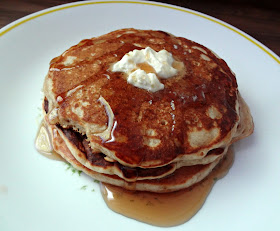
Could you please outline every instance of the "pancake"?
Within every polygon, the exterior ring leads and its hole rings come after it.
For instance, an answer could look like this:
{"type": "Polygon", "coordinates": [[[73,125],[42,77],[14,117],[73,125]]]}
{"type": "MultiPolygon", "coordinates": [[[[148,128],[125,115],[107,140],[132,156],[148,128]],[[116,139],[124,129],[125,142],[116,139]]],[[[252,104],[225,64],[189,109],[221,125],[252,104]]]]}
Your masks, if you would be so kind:
{"type": "MultiPolygon", "coordinates": [[[[228,149],[219,149],[213,150],[202,159],[193,161],[173,163],[162,167],[144,169],[146,168],[133,168],[122,165],[114,160],[110,159],[102,153],[93,153],[88,143],[90,143],[81,134],[71,129],[62,128],[61,126],[55,126],[55,129],[71,154],[75,159],[87,168],[96,172],[112,175],[116,175],[128,182],[133,182],[141,180],[162,178],[174,172],[175,170],[185,166],[199,165],[203,165],[211,163],[224,156],[228,149]]],[[[252,133],[252,122],[248,107],[240,95],[238,97],[239,101],[241,117],[236,139],[241,139],[252,133]]],[[[45,99],[43,107],[47,110],[47,102],[45,99]]],[[[49,124],[48,117],[45,117],[45,124],[49,124]]]]}
{"type": "Polygon", "coordinates": [[[81,138],[78,133],[74,131],[61,128],[57,128],[58,132],[73,156],[83,165],[91,170],[112,175],[116,175],[125,180],[131,182],[147,179],[155,179],[164,177],[174,172],[178,168],[185,166],[190,166],[200,164],[207,164],[212,162],[220,157],[226,150],[218,150],[209,155],[209,158],[205,157],[201,161],[193,162],[185,162],[173,163],[163,166],[155,168],[147,168],[131,167],[125,166],[109,158],[102,153],[92,153],[91,149],[88,144],[86,140],[81,138]]]}
{"type": "Polygon", "coordinates": [[[129,190],[146,191],[161,193],[165,193],[179,190],[185,188],[189,187],[199,182],[205,178],[213,169],[219,162],[222,157],[209,164],[205,165],[199,165],[184,167],[181,168],[169,176],[158,179],[150,180],[144,180],[133,182],[128,182],[122,179],[115,175],[110,175],[96,172],[86,167],[79,162],[75,158],[71,153],[64,141],[60,136],[55,125],[47,125],[51,137],[54,150],[59,154],[69,163],[78,170],[82,171],[93,178],[102,182],[107,183],[124,188],[129,190]]]}
{"type": "MultiPolygon", "coordinates": [[[[129,182],[133,182],[137,180],[154,179],[161,178],[168,175],[172,173],[177,169],[184,166],[188,166],[202,164],[208,164],[212,162],[217,159],[224,154],[228,150],[220,149],[212,150],[206,157],[200,160],[196,160],[187,162],[182,162],[174,163],[160,167],[156,168],[133,168],[121,165],[121,164],[109,158],[102,153],[93,153],[86,138],[79,133],[71,129],[64,128],[58,125],[53,125],[52,129],[56,131],[73,156],[79,162],[86,167],[94,171],[111,175],[116,175],[125,180],[129,182]]],[[[47,115],[44,120],[45,126],[51,127],[47,115]]],[[[47,100],[44,100],[44,109],[47,114],[47,100]]],[[[52,132],[50,127],[49,129],[51,133],[52,132]]]]}
{"type": "MultiPolygon", "coordinates": [[[[70,128],[84,136],[89,143],[93,153],[102,153],[109,158],[127,167],[152,168],[162,167],[175,163],[190,163],[197,164],[206,160],[209,153],[222,149],[223,153],[236,138],[240,121],[237,84],[234,74],[223,60],[218,57],[209,49],[192,41],[160,31],[123,29],[99,37],[81,41],[78,45],[72,47],[61,55],[51,61],[50,68],[44,84],[44,93],[49,103],[48,117],[51,124],[58,124],[64,128],[70,128]],[[124,74],[119,72],[112,72],[112,65],[120,60],[124,55],[133,50],[139,50],[149,47],[156,51],[164,49],[172,54],[178,69],[177,73],[174,77],[160,80],[164,85],[164,89],[154,92],[149,91],[138,88],[128,83],[124,74]]],[[[218,155],[209,162],[218,159],[218,155]]],[[[85,160],[78,159],[85,164],[85,160]]],[[[78,158],[78,153],[74,156],[78,158]]]]}
{"type": "Polygon", "coordinates": [[[52,60],[43,87],[45,97],[43,102],[44,124],[48,131],[53,150],[78,169],[100,181],[132,190],[148,191],[162,193],[175,191],[189,187],[203,180],[225,156],[231,144],[250,135],[253,131],[254,126],[250,110],[238,91],[235,76],[225,62],[209,49],[195,42],[160,31],[128,29],[122,29],[95,38],[83,40],[52,60]],[[136,62],[132,61],[133,54],[136,62]]]}

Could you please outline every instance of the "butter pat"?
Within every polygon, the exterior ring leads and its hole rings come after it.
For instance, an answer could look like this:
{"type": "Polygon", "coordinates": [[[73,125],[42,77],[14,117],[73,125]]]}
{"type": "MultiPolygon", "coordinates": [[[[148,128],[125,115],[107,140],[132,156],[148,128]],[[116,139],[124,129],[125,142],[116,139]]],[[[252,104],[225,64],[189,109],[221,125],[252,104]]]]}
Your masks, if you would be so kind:
{"type": "Polygon", "coordinates": [[[127,79],[128,83],[140,88],[153,92],[164,89],[164,85],[160,82],[158,78],[166,79],[174,76],[177,74],[177,70],[172,65],[174,61],[172,54],[164,50],[157,52],[148,46],[147,48],[140,50],[134,50],[129,52],[122,57],[122,59],[114,64],[111,69],[114,72],[123,72],[127,74],[127,79]],[[137,64],[147,64],[153,69],[155,73],[148,73],[140,68],[137,64]]]}

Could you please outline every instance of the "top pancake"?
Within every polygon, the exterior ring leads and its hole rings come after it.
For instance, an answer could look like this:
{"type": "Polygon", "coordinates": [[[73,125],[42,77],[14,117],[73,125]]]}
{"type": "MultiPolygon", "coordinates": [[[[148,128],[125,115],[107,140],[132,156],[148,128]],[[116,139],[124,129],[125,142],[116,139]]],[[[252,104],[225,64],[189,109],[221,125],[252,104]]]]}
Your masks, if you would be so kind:
{"type": "Polygon", "coordinates": [[[122,29],[99,37],[81,41],[78,45],[72,47],[61,55],[51,61],[50,68],[44,84],[44,92],[49,102],[49,119],[52,124],[59,124],[63,127],[72,128],[87,137],[93,151],[97,153],[101,152],[113,159],[126,166],[147,168],[162,166],[172,162],[185,160],[202,159],[211,149],[228,147],[236,133],[239,120],[239,107],[237,99],[237,85],[235,77],[225,62],[204,46],[183,38],[177,37],[161,31],[122,29]],[[128,84],[123,74],[119,72],[111,72],[110,68],[112,64],[118,61],[127,53],[135,49],[143,49],[148,46],[157,51],[164,49],[171,53],[174,59],[184,64],[176,76],[162,81],[164,89],[153,93],[128,84]]]}

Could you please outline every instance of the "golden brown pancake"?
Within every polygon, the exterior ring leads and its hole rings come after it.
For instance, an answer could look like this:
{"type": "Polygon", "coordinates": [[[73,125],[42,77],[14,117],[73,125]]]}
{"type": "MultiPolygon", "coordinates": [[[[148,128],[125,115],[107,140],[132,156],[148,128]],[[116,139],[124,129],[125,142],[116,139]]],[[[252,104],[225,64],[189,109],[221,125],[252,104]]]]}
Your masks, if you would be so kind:
{"type": "MultiPolygon", "coordinates": [[[[44,83],[44,90],[45,98],[43,103],[45,125],[49,131],[53,149],[75,167],[83,171],[87,174],[100,181],[130,189],[157,192],[169,192],[189,187],[205,178],[226,154],[228,149],[231,144],[250,135],[253,131],[253,121],[248,107],[238,92],[235,76],[225,62],[206,47],[184,38],[174,36],[162,31],[122,29],[94,38],[82,41],[51,61],[50,67],[44,83]],[[174,57],[173,67],[177,70],[175,75],[170,78],[160,80],[164,87],[154,92],[137,87],[127,82],[127,74],[117,71],[112,72],[112,66],[119,61],[130,51],[143,49],[149,47],[156,51],[166,50],[174,57]]],[[[139,67],[145,71],[154,73],[154,69],[140,62],[139,67]]]]}
{"type": "Polygon", "coordinates": [[[117,176],[96,172],[86,167],[76,160],[62,138],[60,136],[55,125],[48,124],[47,128],[52,137],[53,145],[54,150],[59,154],[69,163],[75,168],[82,171],[93,178],[102,182],[107,183],[125,188],[129,190],[146,191],[162,193],[170,192],[179,190],[185,188],[189,187],[200,181],[206,177],[219,162],[222,156],[218,159],[211,163],[206,165],[199,165],[183,167],[178,170],[169,176],[158,179],[150,180],[142,180],[134,182],[128,182],[117,176]]]}
{"type": "Polygon", "coordinates": [[[72,47],[60,56],[52,60],[49,71],[44,84],[44,92],[49,102],[50,116],[50,122],[77,131],[86,137],[94,153],[102,153],[123,165],[131,167],[153,168],[166,165],[173,162],[190,161],[204,158],[211,150],[220,148],[224,149],[228,147],[235,135],[240,118],[237,96],[238,92],[236,80],[234,75],[225,62],[205,47],[192,41],[160,31],[149,31],[130,29],[122,29],[99,37],[81,41],[78,45],[72,47]],[[142,49],[148,46],[157,51],[164,49],[171,53],[176,61],[182,62],[183,66],[176,76],[162,81],[165,87],[164,89],[156,92],[150,92],[128,84],[122,73],[110,71],[111,65],[119,60],[128,52],[135,49],[142,49]]]}
{"type": "MultiPolygon", "coordinates": [[[[213,150],[207,154],[207,156],[202,159],[198,160],[173,163],[161,167],[153,168],[140,168],[138,167],[134,168],[122,165],[114,160],[110,159],[102,153],[93,153],[85,136],[72,129],[63,128],[59,125],[50,125],[48,118],[49,117],[45,117],[44,124],[47,128],[48,126],[51,134],[52,133],[51,129],[55,131],[63,142],[67,147],[75,159],[83,165],[88,168],[96,172],[103,173],[111,175],[116,175],[125,180],[129,182],[134,182],[138,180],[153,179],[161,178],[168,175],[172,173],[177,169],[186,166],[199,165],[203,165],[211,163],[218,159],[226,153],[228,149],[217,149],[213,150]]],[[[47,99],[44,102],[44,107],[47,114],[47,99]]],[[[54,150],[58,152],[60,151],[54,150]]]]}
{"type": "MultiPolygon", "coordinates": [[[[128,182],[133,182],[141,180],[148,180],[162,178],[172,173],[182,167],[194,165],[206,165],[222,158],[228,150],[217,149],[210,152],[205,157],[195,164],[186,162],[173,163],[162,167],[144,169],[146,168],[133,168],[121,165],[120,163],[111,160],[107,162],[106,157],[103,153],[92,153],[91,149],[85,137],[72,129],[67,129],[60,126],[50,125],[46,116],[45,119],[45,123],[49,129],[51,134],[57,133],[56,137],[59,136],[60,143],[67,147],[68,152],[71,153],[71,156],[88,170],[87,172],[91,174],[94,172],[102,173],[108,175],[115,175],[128,182]],[[212,155],[216,158],[210,158],[211,162],[207,157],[212,155]]],[[[238,127],[238,139],[242,139],[252,133],[252,129],[253,127],[251,117],[248,108],[243,99],[239,95],[240,111],[241,118],[238,127]]],[[[55,151],[61,154],[60,148],[55,145],[55,151]]],[[[173,192],[174,187],[169,184],[168,190],[173,192]]],[[[46,104],[44,106],[45,110],[47,110],[46,104]]],[[[186,172],[188,168],[184,168],[186,172]]],[[[187,177],[191,177],[189,173],[187,177]]],[[[181,176],[184,178],[187,176],[181,176]]],[[[190,184],[185,184],[182,186],[190,184]]]]}

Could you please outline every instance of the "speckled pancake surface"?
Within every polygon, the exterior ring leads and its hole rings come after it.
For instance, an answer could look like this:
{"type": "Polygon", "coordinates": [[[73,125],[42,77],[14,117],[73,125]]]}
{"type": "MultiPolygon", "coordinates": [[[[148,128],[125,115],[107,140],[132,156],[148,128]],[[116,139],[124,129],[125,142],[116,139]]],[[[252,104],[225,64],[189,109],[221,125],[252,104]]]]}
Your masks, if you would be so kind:
{"type": "Polygon", "coordinates": [[[173,162],[189,161],[203,159],[211,150],[228,148],[236,134],[238,125],[240,120],[237,85],[235,76],[225,62],[204,46],[183,38],[177,37],[161,31],[150,31],[130,29],[122,29],[99,37],[81,41],[78,45],[72,47],[61,55],[51,61],[50,68],[44,84],[44,92],[48,102],[49,111],[47,115],[51,124],[58,124],[62,127],[73,129],[86,137],[93,153],[102,153],[113,160],[130,167],[153,168],[167,165],[173,162]],[[135,49],[143,49],[148,46],[157,51],[164,49],[171,53],[175,61],[182,62],[183,66],[174,77],[161,81],[164,85],[164,89],[156,92],[150,92],[127,83],[123,73],[110,71],[110,67],[117,62],[127,53],[135,49]]]}

